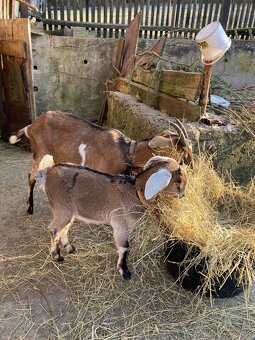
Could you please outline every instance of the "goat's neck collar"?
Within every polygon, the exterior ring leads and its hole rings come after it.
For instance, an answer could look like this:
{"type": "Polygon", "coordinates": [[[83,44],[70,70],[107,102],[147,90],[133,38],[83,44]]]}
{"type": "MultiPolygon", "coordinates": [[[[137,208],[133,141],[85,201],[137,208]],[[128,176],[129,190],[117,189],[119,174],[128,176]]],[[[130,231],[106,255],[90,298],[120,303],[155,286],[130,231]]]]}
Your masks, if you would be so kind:
{"type": "Polygon", "coordinates": [[[130,163],[131,166],[132,164],[132,163],[134,155],[135,150],[137,143],[136,141],[132,140],[130,141],[129,150],[128,156],[130,163]]]}

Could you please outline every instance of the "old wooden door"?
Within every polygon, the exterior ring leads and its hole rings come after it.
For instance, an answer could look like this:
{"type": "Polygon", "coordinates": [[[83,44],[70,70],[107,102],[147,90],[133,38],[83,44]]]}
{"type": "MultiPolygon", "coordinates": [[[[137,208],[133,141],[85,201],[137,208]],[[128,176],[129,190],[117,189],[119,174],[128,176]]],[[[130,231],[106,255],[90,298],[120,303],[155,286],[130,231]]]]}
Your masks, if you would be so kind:
{"type": "Polygon", "coordinates": [[[32,54],[30,28],[30,24],[28,19],[20,18],[15,20],[7,19],[0,19],[0,85],[1,89],[0,100],[0,120],[1,138],[8,140],[9,136],[30,123],[35,119],[35,103],[33,91],[32,76],[32,54]]]}

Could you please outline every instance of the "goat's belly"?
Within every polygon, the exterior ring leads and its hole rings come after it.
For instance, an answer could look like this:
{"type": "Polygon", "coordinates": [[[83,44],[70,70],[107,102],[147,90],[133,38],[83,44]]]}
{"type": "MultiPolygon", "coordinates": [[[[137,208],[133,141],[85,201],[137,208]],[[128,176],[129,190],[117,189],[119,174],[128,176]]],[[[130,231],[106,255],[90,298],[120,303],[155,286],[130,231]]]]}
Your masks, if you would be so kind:
{"type": "Polygon", "coordinates": [[[100,220],[102,221],[96,220],[95,220],[81,216],[82,215],[76,215],[76,217],[75,215],[76,219],[84,222],[88,224],[93,224],[97,225],[104,224],[109,224],[104,220],[100,220]]]}

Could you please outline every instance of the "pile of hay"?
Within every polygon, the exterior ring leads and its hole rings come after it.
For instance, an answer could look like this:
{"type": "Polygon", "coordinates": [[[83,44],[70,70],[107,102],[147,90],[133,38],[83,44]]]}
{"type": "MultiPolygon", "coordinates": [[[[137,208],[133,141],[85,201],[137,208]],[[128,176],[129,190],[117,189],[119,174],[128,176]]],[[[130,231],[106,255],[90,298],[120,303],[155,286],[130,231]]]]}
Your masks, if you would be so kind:
{"type": "Polygon", "coordinates": [[[254,179],[246,189],[236,186],[233,181],[220,178],[213,168],[212,161],[204,156],[200,156],[196,159],[194,171],[188,170],[187,196],[179,200],[170,198],[163,194],[155,205],[151,206],[146,213],[146,219],[156,225],[160,226],[170,240],[180,240],[188,244],[190,249],[195,248],[200,250],[199,254],[192,259],[187,265],[187,269],[205,261],[207,269],[203,284],[199,289],[202,294],[209,291],[217,281],[219,277],[223,277],[222,285],[232,274],[236,278],[238,286],[242,286],[248,297],[255,275],[254,271],[255,255],[255,183],[254,179]]]}

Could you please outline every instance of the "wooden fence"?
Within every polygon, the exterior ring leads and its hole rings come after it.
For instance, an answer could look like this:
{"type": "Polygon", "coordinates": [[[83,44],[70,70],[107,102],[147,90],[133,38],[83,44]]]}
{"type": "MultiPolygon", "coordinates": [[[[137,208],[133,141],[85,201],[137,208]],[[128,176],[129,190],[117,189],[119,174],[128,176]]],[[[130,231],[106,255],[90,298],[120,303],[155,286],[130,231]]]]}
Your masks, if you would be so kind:
{"type": "Polygon", "coordinates": [[[125,30],[130,22],[140,10],[142,13],[142,19],[140,36],[146,38],[158,38],[168,31],[175,30],[174,35],[193,38],[198,31],[207,24],[218,19],[227,30],[228,34],[235,38],[253,39],[255,22],[255,0],[197,0],[193,1],[187,0],[85,0],[46,0],[45,9],[43,16],[44,28],[50,30],[58,30],[64,26],[73,27],[84,27],[90,30],[95,30],[98,37],[120,37],[124,35],[125,30]]]}

